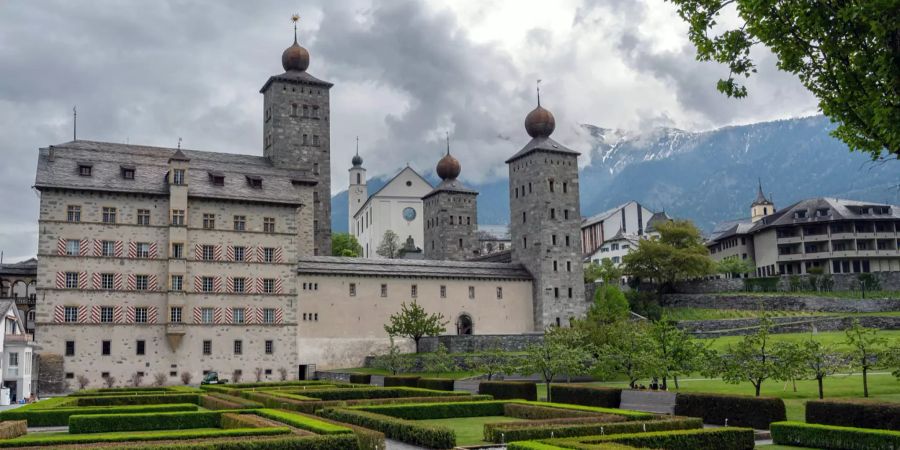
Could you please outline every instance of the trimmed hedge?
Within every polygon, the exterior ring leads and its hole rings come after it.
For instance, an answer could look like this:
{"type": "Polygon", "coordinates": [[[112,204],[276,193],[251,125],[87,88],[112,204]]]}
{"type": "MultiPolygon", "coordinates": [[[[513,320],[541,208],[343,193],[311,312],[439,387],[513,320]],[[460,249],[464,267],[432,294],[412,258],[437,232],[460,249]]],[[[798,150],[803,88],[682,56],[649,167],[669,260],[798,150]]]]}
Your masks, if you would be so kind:
{"type": "Polygon", "coordinates": [[[384,387],[417,387],[417,383],[420,378],[419,376],[385,376],[383,384],[384,387]]]}
{"type": "Polygon", "coordinates": [[[379,405],[369,406],[356,406],[349,409],[381,414],[401,419],[414,420],[441,419],[448,418],[494,416],[500,416],[504,414],[505,401],[482,401],[478,402],[451,402],[416,404],[379,405]]]}
{"type": "Polygon", "coordinates": [[[178,440],[239,437],[252,436],[256,437],[288,434],[292,431],[287,427],[275,427],[271,428],[214,429],[174,430],[151,431],[137,434],[132,432],[110,433],[95,434],[45,433],[27,434],[17,438],[6,440],[0,440],[0,447],[8,447],[53,446],[98,443],[154,441],[159,440],[178,440]]]}
{"type": "Polygon", "coordinates": [[[482,395],[458,395],[451,393],[445,396],[423,397],[389,398],[377,399],[369,399],[349,400],[342,402],[347,406],[382,405],[405,403],[431,403],[454,402],[465,402],[493,400],[492,396],[482,395]]]}
{"type": "Polygon", "coordinates": [[[611,414],[625,417],[630,420],[649,420],[655,418],[655,414],[651,413],[636,411],[611,408],[607,408],[579,405],[575,405],[545,402],[533,402],[513,401],[509,403],[514,403],[563,409],[570,410],[591,412],[605,414],[611,414]]]}
{"type": "Polygon", "coordinates": [[[860,400],[813,400],[806,403],[806,423],[813,423],[849,427],[900,430],[900,403],[895,403],[860,400]]]}
{"type": "Polygon", "coordinates": [[[349,382],[355,384],[367,384],[365,385],[371,384],[371,374],[357,374],[353,373],[355,374],[350,374],[349,378],[349,382]]]}
{"type": "Polygon", "coordinates": [[[425,389],[443,391],[454,391],[455,383],[455,379],[439,378],[420,378],[417,383],[417,387],[425,389]]]}
{"type": "Polygon", "coordinates": [[[252,440],[224,441],[214,442],[202,442],[187,444],[146,445],[134,447],[130,446],[128,448],[134,450],[318,450],[351,449],[356,448],[356,439],[351,435],[331,435],[329,436],[315,436],[267,439],[256,438],[252,440]]]}
{"type": "Polygon", "coordinates": [[[479,384],[478,393],[485,395],[491,395],[496,399],[520,399],[533,401],[537,400],[537,390],[535,382],[518,382],[496,381],[483,381],[479,384]]]}
{"type": "Polygon", "coordinates": [[[536,423],[531,427],[527,421],[524,426],[510,427],[503,427],[503,423],[484,425],[484,437],[486,441],[500,443],[513,441],[543,439],[554,437],[568,437],[602,435],[693,429],[700,429],[703,425],[701,420],[697,418],[678,418],[667,420],[645,421],[633,421],[613,423],[604,422],[576,424],[544,424],[536,423]]]}
{"type": "Polygon", "coordinates": [[[221,423],[221,412],[203,412],[148,413],[132,414],[108,414],[86,415],[72,415],[69,419],[69,434],[110,432],[131,431],[176,430],[199,428],[219,428],[221,423]]]}
{"type": "Polygon", "coordinates": [[[620,407],[622,388],[617,388],[603,387],[572,384],[551,384],[550,389],[550,397],[554,402],[614,408],[620,407]]]}
{"type": "MultiPolygon", "coordinates": [[[[302,395],[306,397],[324,400],[351,400],[360,399],[383,398],[422,397],[443,396],[469,396],[470,394],[466,392],[453,393],[442,391],[412,387],[391,387],[387,388],[373,387],[350,389],[332,389],[305,391],[302,395]]],[[[272,393],[272,395],[279,396],[285,395],[280,393],[272,393]]],[[[296,395],[296,393],[292,392],[288,395],[296,395]]]]}
{"type": "Polygon", "coordinates": [[[771,424],[770,428],[774,444],[827,449],[868,450],[878,450],[882,449],[889,450],[900,448],[900,432],[891,430],[869,429],[816,424],[810,424],[799,422],[779,422],[771,424]]]}
{"type": "MultiPolygon", "coordinates": [[[[514,442],[507,445],[507,450],[565,450],[566,448],[534,441],[522,441],[520,442],[514,442]]],[[[591,447],[591,450],[635,450],[635,447],[612,443],[603,443],[591,447]]]]}
{"type": "Polygon", "coordinates": [[[385,435],[381,432],[356,425],[338,422],[324,417],[319,417],[312,415],[308,415],[301,413],[294,413],[306,417],[319,420],[323,422],[351,429],[355,435],[357,440],[359,450],[384,450],[386,447],[385,435]]]}
{"type": "Polygon", "coordinates": [[[24,435],[27,433],[27,425],[26,421],[22,420],[15,421],[9,421],[0,423],[0,439],[10,439],[24,435]]]}
{"type": "Polygon", "coordinates": [[[351,433],[351,429],[323,421],[313,417],[301,415],[289,412],[272,409],[262,409],[255,412],[256,415],[270,419],[293,426],[293,427],[325,435],[351,433]]]}
{"type": "Polygon", "coordinates": [[[224,387],[232,389],[261,388],[287,386],[303,386],[326,385],[334,384],[334,382],[330,381],[306,380],[298,381],[262,382],[239,383],[224,385],[201,385],[201,389],[208,389],[218,387],[224,387]]]}
{"type": "Polygon", "coordinates": [[[504,405],[504,415],[511,417],[530,420],[558,419],[567,418],[600,417],[601,413],[558,408],[532,405],[521,403],[508,403],[504,405]]]}
{"type": "Polygon", "coordinates": [[[70,408],[44,409],[27,409],[23,407],[4,411],[0,415],[0,421],[15,421],[22,420],[27,422],[30,427],[64,426],[68,425],[70,416],[77,415],[110,414],[124,414],[170,412],[176,412],[197,411],[197,405],[191,404],[165,404],[163,405],[145,405],[125,406],[70,408]]]}
{"type": "Polygon", "coordinates": [[[207,394],[201,395],[200,400],[200,405],[205,408],[213,410],[232,409],[256,409],[265,407],[262,403],[235,396],[214,392],[207,394]]]}
{"type": "Polygon", "coordinates": [[[749,427],[757,429],[768,429],[770,423],[787,420],[784,402],[779,398],[715,394],[687,394],[677,393],[674,414],[680,416],[701,417],[706,424],[724,425],[727,418],[727,426],[749,427]]]}
{"type": "Polygon", "coordinates": [[[224,413],[221,418],[220,427],[224,429],[255,428],[269,428],[273,427],[272,423],[258,416],[250,414],[228,413],[224,413]]]}
{"type": "Polygon", "coordinates": [[[325,408],[317,413],[322,416],[337,421],[360,426],[384,433],[386,437],[410,444],[431,448],[446,449],[456,447],[456,437],[454,432],[447,427],[424,425],[416,422],[364,411],[339,408],[325,408]]]}
{"type": "Polygon", "coordinates": [[[566,438],[543,440],[538,442],[569,448],[592,450],[597,449],[598,444],[614,443],[641,448],[651,448],[671,450],[752,450],[755,446],[753,429],[728,427],[724,428],[679,430],[624,434],[575,438],[566,438]]]}
{"type": "Polygon", "coordinates": [[[77,397],[77,407],[92,406],[116,406],[139,405],[183,403],[188,403],[199,404],[200,400],[200,394],[194,394],[188,393],[182,394],[165,394],[152,396],[148,395],[126,395],[87,397],[77,397]]]}

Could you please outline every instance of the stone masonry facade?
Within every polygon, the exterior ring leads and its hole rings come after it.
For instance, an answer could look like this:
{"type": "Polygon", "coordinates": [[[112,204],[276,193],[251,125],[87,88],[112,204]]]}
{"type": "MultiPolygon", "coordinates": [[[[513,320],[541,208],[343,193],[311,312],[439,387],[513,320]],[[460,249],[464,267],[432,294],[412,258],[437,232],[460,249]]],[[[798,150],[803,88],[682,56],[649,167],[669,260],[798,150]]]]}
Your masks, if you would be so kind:
{"type": "Polygon", "coordinates": [[[423,199],[424,221],[425,225],[424,236],[424,250],[426,259],[449,260],[456,260],[460,261],[473,257],[480,246],[476,234],[477,228],[477,194],[467,192],[437,191],[423,199]]]}

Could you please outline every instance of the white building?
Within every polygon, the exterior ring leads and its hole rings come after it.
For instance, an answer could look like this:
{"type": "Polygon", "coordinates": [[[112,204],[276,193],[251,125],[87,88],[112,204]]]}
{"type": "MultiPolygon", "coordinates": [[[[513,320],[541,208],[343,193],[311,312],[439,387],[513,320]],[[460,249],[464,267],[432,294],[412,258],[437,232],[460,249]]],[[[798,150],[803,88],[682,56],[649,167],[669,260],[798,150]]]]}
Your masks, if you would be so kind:
{"type": "Polygon", "coordinates": [[[26,333],[21,314],[14,301],[0,301],[0,313],[4,318],[4,332],[0,337],[0,367],[3,377],[3,387],[9,389],[10,400],[14,402],[24,399],[28,399],[32,393],[32,369],[34,344],[32,335],[26,333]]]}
{"type": "Polygon", "coordinates": [[[655,213],[633,200],[616,207],[584,219],[581,226],[582,238],[582,247],[585,255],[593,254],[604,243],[618,234],[642,236],[655,213]]]}
{"type": "Polygon", "coordinates": [[[381,188],[369,197],[367,188],[365,170],[362,166],[362,159],[357,154],[353,160],[353,166],[350,170],[350,184],[348,192],[349,222],[349,232],[356,237],[362,249],[362,258],[381,258],[376,252],[386,231],[391,230],[397,235],[401,246],[411,237],[417,247],[421,247],[424,240],[423,207],[422,197],[433,190],[433,186],[409,166],[404,168],[381,188]]]}

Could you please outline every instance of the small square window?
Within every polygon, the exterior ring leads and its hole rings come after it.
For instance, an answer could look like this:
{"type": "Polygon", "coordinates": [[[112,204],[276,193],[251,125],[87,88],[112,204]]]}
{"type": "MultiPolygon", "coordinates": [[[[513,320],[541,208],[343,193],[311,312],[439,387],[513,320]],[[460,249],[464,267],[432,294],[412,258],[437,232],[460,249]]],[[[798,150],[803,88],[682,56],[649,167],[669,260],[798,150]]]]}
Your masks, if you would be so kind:
{"type": "Polygon", "coordinates": [[[135,170],[134,168],[122,167],[121,171],[123,179],[132,180],[135,178],[135,170]]]}
{"type": "Polygon", "coordinates": [[[79,164],[78,168],[79,170],[79,175],[88,177],[92,175],[92,167],[91,165],[83,164],[79,164]]]}
{"type": "Polygon", "coordinates": [[[74,379],[74,373],[72,372],[66,372],[65,374],[65,378],[68,379],[74,379]]]}

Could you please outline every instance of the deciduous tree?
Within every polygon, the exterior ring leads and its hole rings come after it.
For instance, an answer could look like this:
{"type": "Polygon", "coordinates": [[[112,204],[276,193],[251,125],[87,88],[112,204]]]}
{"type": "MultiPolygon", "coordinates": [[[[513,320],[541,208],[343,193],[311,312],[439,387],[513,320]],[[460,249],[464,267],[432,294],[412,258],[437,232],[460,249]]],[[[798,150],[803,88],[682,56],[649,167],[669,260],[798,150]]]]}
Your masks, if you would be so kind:
{"type": "Polygon", "coordinates": [[[864,397],[869,397],[867,376],[869,371],[877,362],[878,358],[885,356],[885,346],[886,341],[878,335],[878,330],[874,328],[867,328],[862,326],[858,319],[854,319],[851,326],[845,332],[847,338],[845,344],[852,349],[849,354],[851,361],[851,367],[859,367],[862,372],[864,397]]]}
{"type": "Polygon", "coordinates": [[[831,349],[815,339],[811,338],[802,344],[801,350],[806,373],[817,381],[818,387],[818,394],[820,399],[824,399],[823,382],[824,378],[834,374],[846,367],[846,358],[839,352],[831,349]]]}
{"type": "Polygon", "coordinates": [[[408,337],[414,340],[417,353],[419,350],[419,342],[422,337],[427,336],[436,336],[446,331],[446,326],[448,322],[441,313],[427,313],[416,301],[409,304],[403,302],[401,306],[401,311],[391,315],[389,324],[383,326],[388,335],[392,337],[408,337]]]}
{"type": "Polygon", "coordinates": [[[359,257],[362,253],[362,248],[355,236],[348,233],[334,233],[332,236],[332,256],[353,257],[359,257]]]}
{"type": "Polygon", "coordinates": [[[723,381],[732,384],[737,384],[747,381],[753,385],[756,397],[760,396],[761,386],[767,379],[778,379],[781,374],[776,356],[779,349],[778,343],[772,341],[770,337],[770,331],[772,324],[771,320],[766,314],[760,320],[760,325],[755,333],[744,336],[736,345],[729,345],[720,359],[720,368],[723,381]]]}
{"type": "Polygon", "coordinates": [[[584,269],[584,278],[586,283],[601,281],[607,285],[618,284],[623,274],[623,270],[615,265],[610,258],[603,258],[600,263],[592,262],[584,269]]]}
{"type": "Polygon", "coordinates": [[[385,258],[392,259],[397,257],[401,249],[400,241],[395,232],[391,230],[386,230],[381,241],[376,250],[377,254],[385,258]]]}
{"type": "Polygon", "coordinates": [[[715,266],[704,243],[701,233],[690,221],[677,220],[658,224],[657,229],[660,235],[658,238],[641,240],[635,250],[623,257],[625,273],[641,279],[652,280],[659,284],[660,292],[677,281],[705,276],[714,272],[715,266]]]}
{"type": "Polygon", "coordinates": [[[662,363],[658,357],[654,347],[655,344],[649,333],[650,325],[645,322],[623,320],[609,325],[610,332],[608,341],[598,349],[599,360],[597,366],[597,374],[606,377],[616,374],[624,375],[628,379],[630,388],[634,388],[638,380],[650,377],[661,372],[662,363]]]}
{"type": "Polygon", "coordinates": [[[704,355],[704,346],[697,342],[681,329],[677,328],[673,321],[663,319],[654,323],[649,329],[649,335],[653,343],[653,350],[655,354],[655,358],[659,363],[657,376],[662,379],[662,390],[668,390],[668,377],[673,378],[678,389],[678,375],[690,373],[698,368],[700,358],[704,355]]]}
{"type": "Polygon", "coordinates": [[[552,402],[551,393],[551,385],[555,378],[563,374],[576,375],[587,373],[593,354],[584,346],[570,344],[583,339],[580,335],[581,331],[576,328],[551,327],[546,330],[542,344],[533,345],[528,348],[518,371],[523,374],[539,374],[547,387],[547,400],[552,402]]]}

